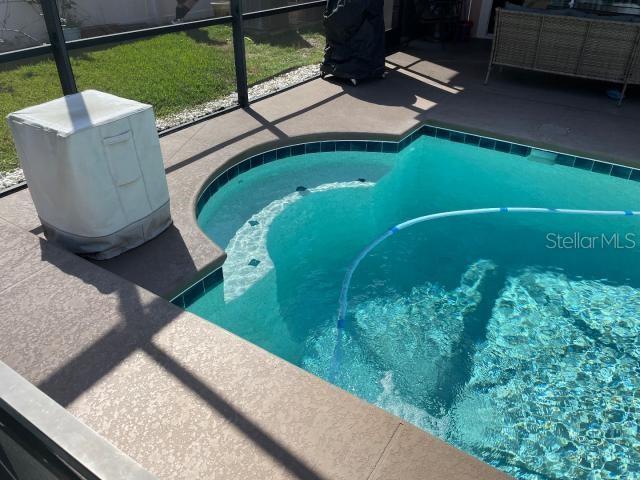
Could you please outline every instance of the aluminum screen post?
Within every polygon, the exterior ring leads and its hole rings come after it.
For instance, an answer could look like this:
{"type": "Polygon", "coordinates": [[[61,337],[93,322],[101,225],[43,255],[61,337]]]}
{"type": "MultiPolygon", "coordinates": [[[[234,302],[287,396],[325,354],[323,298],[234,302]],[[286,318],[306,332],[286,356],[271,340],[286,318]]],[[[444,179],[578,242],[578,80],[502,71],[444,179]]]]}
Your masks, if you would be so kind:
{"type": "Polygon", "coordinates": [[[232,20],[233,42],[235,69],[237,87],[238,103],[243,108],[247,108],[249,105],[247,79],[246,59],[244,37],[242,13],[241,4],[242,0],[231,0],[230,3],[232,20]]]}
{"type": "Polygon", "coordinates": [[[70,61],[66,47],[58,10],[56,0],[40,0],[43,15],[51,46],[51,49],[55,60],[62,89],[64,95],[68,95],[77,93],[77,89],[70,61]]]}

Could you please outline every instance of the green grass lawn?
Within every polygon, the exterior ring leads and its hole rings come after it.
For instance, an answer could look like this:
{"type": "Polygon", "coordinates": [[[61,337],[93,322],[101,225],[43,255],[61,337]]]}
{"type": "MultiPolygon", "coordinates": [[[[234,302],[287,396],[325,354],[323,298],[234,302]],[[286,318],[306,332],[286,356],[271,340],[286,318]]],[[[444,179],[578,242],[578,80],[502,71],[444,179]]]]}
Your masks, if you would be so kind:
{"type": "MultiPolygon", "coordinates": [[[[72,65],[79,90],[95,89],[152,104],[158,118],[223,96],[235,91],[235,78],[231,27],[226,25],[172,34],[111,46],[72,52],[72,65]]],[[[247,66],[249,85],[254,84],[296,67],[321,62],[324,39],[319,32],[308,31],[271,35],[265,39],[246,39],[247,66]]],[[[55,65],[50,58],[0,65],[0,115],[4,118],[12,111],[59,97],[61,93],[55,65]]],[[[0,124],[0,171],[11,170],[19,165],[8,125],[4,119],[0,124]]]]}

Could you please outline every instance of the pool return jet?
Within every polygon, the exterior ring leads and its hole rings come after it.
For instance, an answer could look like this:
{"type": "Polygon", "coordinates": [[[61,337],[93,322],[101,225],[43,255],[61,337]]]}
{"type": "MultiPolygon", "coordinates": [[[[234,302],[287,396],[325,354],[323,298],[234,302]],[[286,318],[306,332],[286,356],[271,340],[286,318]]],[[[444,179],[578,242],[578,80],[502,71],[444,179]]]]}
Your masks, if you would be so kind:
{"type": "Polygon", "coordinates": [[[402,230],[421,223],[442,218],[473,215],[500,213],[539,213],[573,215],[612,216],[640,216],[640,211],[622,210],[599,210],[565,209],[524,207],[495,207],[487,208],[449,211],[431,214],[414,218],[396,225],[386,231],[363,249],[350,264],[343,279],[339,300],[339,305],[337,325],[337,341],[332,360],[331,371],[332,379],[340,362],[341,352],[341,337],[345,328],[348,303],[348,293],[351,281],[354,273],[363,259],[375,248],[386,239],[402,230]]]}

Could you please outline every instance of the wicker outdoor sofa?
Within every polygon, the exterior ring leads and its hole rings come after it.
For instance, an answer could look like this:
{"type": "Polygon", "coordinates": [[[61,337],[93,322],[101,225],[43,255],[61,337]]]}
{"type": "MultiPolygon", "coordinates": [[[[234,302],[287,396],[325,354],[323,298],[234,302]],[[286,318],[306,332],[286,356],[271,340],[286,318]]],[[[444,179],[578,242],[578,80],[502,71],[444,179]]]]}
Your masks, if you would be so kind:
{"type": "Polygon", "coordinates": [[[549,13],[496,9],[496,24],[491,55],[485,83],[488,82],[493,65],[512,67],[577,77],[607,81],[623,84],[618,105],[622,101],[628,84],[640,84],[640,23],[629,21],[615,21],[589,16],[582,17],[562,15],[549,11],[549,13]]]}

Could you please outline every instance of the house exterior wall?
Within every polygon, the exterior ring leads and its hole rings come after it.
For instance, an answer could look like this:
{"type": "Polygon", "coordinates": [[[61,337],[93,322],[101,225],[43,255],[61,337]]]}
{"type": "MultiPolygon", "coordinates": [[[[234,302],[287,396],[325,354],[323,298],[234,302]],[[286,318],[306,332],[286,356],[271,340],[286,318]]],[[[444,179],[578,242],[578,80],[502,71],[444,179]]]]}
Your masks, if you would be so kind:
{"type": "Polygon", "coordinates": [[[23,0],[0,0],[0,51],[7,51],[30,46],[34,46],[45,42],[47,37],[44,22],[39,8],[23,0]]]}
{"type": "Polygon", "coordinates": [[[469,20],[473,22],[473,26],[471,32],[472,37],[484,37],[484,32],[479,32],[479,27],[481,15],[482,10],[485,3],[484,8],[490,8],[493,0],[474,0],[467,3],[465,7],[467,9],[465,13],[469,15],[469,20]]]}

